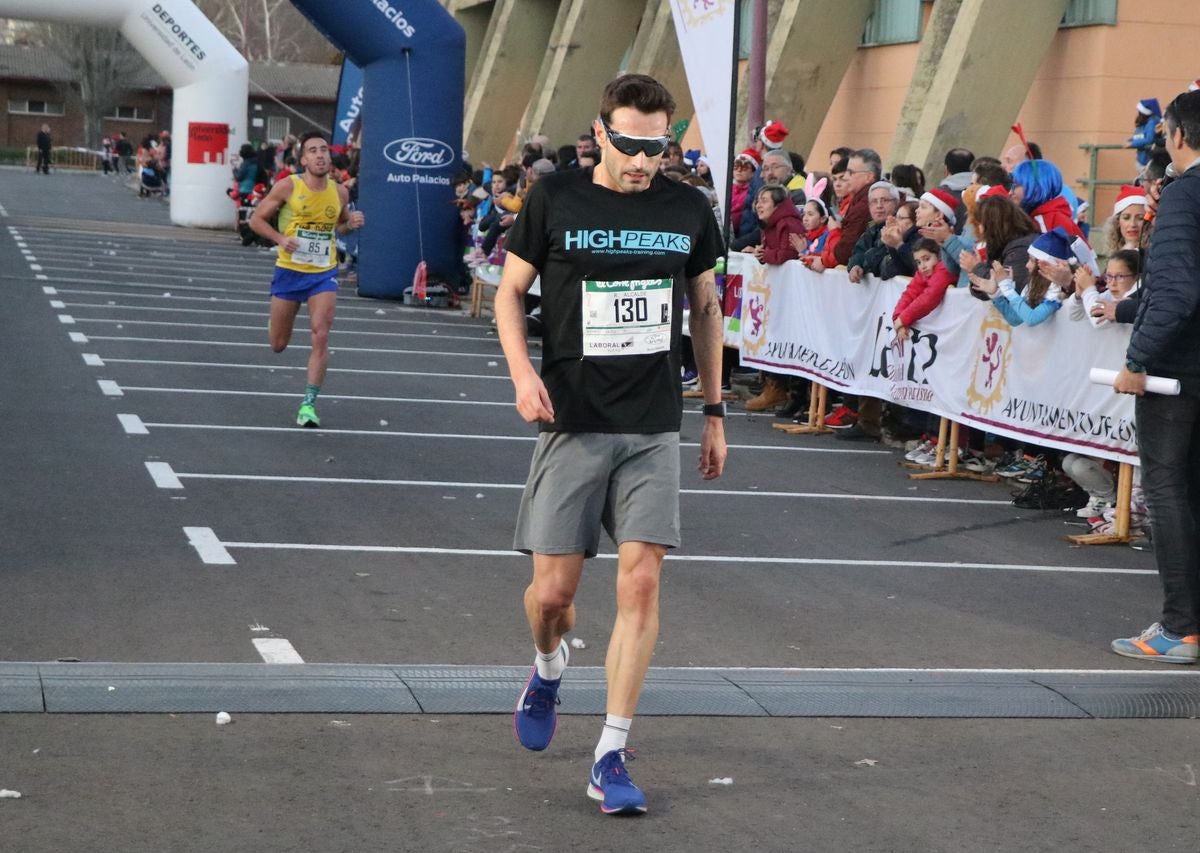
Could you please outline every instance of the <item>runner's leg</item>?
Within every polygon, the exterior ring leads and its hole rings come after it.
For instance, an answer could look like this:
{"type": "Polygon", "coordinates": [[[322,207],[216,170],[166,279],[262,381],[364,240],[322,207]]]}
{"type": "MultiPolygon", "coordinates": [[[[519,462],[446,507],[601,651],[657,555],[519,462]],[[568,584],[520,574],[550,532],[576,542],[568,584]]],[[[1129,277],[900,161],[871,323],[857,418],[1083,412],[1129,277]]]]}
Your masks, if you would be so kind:
{"type": "Polygon", "coordinates": [[[326,374],[329,354],[328,341],[336,306],[336,291],[328,291],[312,295],[308,301],[308,309],[312,331],[311,350],[308,362],[307,379],[309,385],[320,387],[323,383],[326,374]]]}
{"type": "Polygon", "coordinates": [[[574,627],[576,615],[574,600],[581,577],[584,561],[584,554],[548,555],[534,553],[533,558],[533,580],[523,595],[527,618],[531,628],[536,648],[541,652],[548,654],[557,650],[563,636],[574,627]]]}
{"type": "Polygon", "coordinates": [[[657,639],[659,626],[659,589],[662,563],[667,550],[666,546],[634,541],[620,543],[618,550],[617,599],[617,614],[606,657],[606,672],[608,687],[606,713],[624,718],[633,717],[657,639]]]}
{"type": "Polygon", "coordinates": [[[301,303],[273,296],[271,300],[268,332],[269,340],[272,350],[277,353],[284,351],[289,343],[293,330],[295,318],[301,303]]]}

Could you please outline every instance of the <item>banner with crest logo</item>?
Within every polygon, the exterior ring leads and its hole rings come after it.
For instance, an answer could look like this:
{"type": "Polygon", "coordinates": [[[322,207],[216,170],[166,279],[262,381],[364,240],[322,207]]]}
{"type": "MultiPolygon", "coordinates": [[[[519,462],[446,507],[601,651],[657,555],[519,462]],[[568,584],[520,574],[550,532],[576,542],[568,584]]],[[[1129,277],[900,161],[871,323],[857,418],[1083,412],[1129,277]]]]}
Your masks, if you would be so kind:
{"type": "Polygon", "coordinates": [[[1039,446],[1138,464],[1133,398],[1087,380],[1091,367],[1119,368],[1124,362],[1130,326],[1093,327],[1087,320],[1071,321],[1067,305],[1041,325],[1011,327],[990,304],[973,297],[966,289],[951,289],[939,307],[917,323],[909,342],[895,340],[891,311],[910,280],[902,278],[851,283],[843,269],[814,273],[798,262],[766,267],[747,254],[733,253],[729,257],[728,274],[740,277],[741,299],[739,315],[741,362],[768,371],[814,378],[836,392],[867,396],[951,418],[964,425],[1039,446]]]}

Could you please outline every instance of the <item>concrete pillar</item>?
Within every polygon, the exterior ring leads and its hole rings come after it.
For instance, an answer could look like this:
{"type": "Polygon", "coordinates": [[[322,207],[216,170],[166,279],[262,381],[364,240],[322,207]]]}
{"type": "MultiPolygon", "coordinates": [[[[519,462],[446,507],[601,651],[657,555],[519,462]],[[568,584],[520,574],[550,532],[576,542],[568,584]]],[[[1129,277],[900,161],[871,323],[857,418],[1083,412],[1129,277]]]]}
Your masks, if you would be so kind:
{"type": "Polygon", "coordinates": [[[643,17],[647,0],[562,0],[530,102],[520,125],[524,137],[539,133],[547,134],[555,145],[572,143],[596,116],[601,91],[604,85],[617,74],[622,59],[632,43],[639,24],[643,17]]]}
{"type": "Polygon", "coordinates": [[[627,72],[648,74],[661,82],[671,93],[677,104],[674,120],[681,120],[692,115],[694,107],[678,42],[669,3],[649,0],[631,50],[627,72]]]}
{"type": "MultiPolygon", "coordinates": [[[[867,18],[873,9],[873,0],[843,0],[834,7],[825,0],[770,0],[765,118],[783,121],[791,131],[784,145],[787,149],[807,156],[861,39],[867,18]]],[[[750,131],[745,122],[747,86],[743,85],[739,93],[739,113],[738,146],[745,144],[750,131]]]]}
{"type": "MultiPolygon", "coordinates": [[[[469,74],[464,117],[464,145],[475,165],[488,162],[498,166],[513,145],[521,120],[520,110],[533,96],[559,6],[559,0],[496,0],[491,6],[489,19],[473,74],[469,74]]],[[[462,21],[462,15],[485,6],[477,3],[473,8],[456,11],[456,18],[462,21]]]]}
{"type": "Polygon", "coordinates": [[[495,0],[455,0],[448,8],[457,22],[463,27],[466,38],[466,57],[465,78],[469,89],[486,36],[495,0]]]}
{"type": "MultiPolygon", "coordinates": [[[[891,163],[916,163],[925,169],[928,185],[936,184],[944,173],[943,154],[952,147],[965,147],[979,154],[994,154],[1002,146],[1032,84],[1066,8],[1068,0],[1009,0],[1003,4],[985,0],[961,0],[948,33],[935,33],[933,26],[924,38],[946,39],[934,71],[918,66],[911,87],[927,86],[923,99],[909,91],[911,100],[921,105],[910,134],[891,147],[891,163]]],[[[927,58],[923,44],[920,59],[927,58]]]]}
{"type": "Polygon", "coordinates": [[[911,147],[913,135],[927,101],[927,96],[938,72],[945,47],[962,4],[964,0],[934,0],[932,10],[922,35],[918,57],[890,149],[890,161],[894,163],[906,163],[911,161],[895,158],[899,152],[906,156],[911,147]]]}

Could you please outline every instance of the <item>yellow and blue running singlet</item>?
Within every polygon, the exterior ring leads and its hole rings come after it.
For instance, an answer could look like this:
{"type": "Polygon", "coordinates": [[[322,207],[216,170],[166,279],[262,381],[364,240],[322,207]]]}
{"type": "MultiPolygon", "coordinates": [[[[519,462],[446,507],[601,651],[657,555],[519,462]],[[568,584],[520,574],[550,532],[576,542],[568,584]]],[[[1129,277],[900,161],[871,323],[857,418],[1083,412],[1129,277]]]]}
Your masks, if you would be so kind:
{"type": "Polygon", "coordinates": [[[341,203],[336,182],[328,179],[324,190],[313,192],[298,174],[288,178],[292,183],[291,194],[279,213],[279,231],[286,237],[296,237],[301,244],[295,252],[287,252],[280,245],[277,262],[278,267],[302,273],[316,273],[332,269],[336,266],[335,227],[341,214],[341,203]]]}

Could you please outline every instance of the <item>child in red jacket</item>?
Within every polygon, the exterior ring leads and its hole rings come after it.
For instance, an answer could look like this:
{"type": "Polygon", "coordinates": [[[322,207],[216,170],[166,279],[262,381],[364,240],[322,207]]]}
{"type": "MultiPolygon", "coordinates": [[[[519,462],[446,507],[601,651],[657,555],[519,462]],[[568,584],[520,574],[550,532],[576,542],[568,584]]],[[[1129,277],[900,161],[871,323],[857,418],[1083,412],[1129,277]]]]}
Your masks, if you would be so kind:
{"type": "Polygon", "coordinates": [[[940,246],[933,240],[925,237],[914,246],[913,256],[918,271],[899,299],[893,312],[893,321],[896,338],[901,341],[909,339],[912,326],[939,306],[948,288],[955,286],[956,279],[940,260],[940,246]]]}

